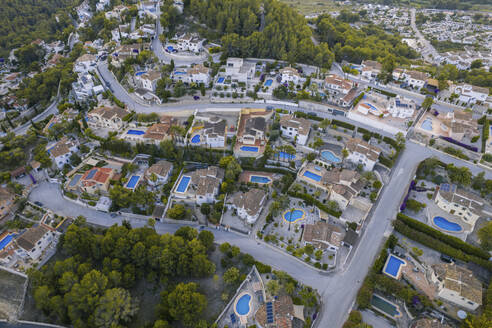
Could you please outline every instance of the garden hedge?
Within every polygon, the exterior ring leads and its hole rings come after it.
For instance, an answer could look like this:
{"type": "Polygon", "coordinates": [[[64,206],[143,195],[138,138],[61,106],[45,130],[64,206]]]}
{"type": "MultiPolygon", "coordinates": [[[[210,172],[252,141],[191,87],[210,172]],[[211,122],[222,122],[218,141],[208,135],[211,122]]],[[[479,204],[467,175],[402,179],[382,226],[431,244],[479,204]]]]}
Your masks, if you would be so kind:
{"type": "Polygon", "coordinates": [[[341,121],[333,119],[331,123],[336,125],[336,126],[348,129],[354,131],[356,127],[354,125],[341,121]]]}

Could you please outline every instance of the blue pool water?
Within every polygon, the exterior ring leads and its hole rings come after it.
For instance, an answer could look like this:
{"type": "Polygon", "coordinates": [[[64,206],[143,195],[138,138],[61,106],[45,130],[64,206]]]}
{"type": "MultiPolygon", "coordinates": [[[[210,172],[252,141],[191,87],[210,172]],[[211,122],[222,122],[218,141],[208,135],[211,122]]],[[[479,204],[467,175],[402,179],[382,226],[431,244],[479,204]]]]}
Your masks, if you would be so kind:
{"type": "Polygon", "coordinates": [[[237,314],[241,315],[245,315],[249,313],[250,311],[250,302],[252,297],[248,294],[244,294],[244,295],[240,297],[236,304],[236,310],[237,314]]]}
{"type": "Polygon", "coordinates": [[[13,239],[13,235],[10,235],[10,234],[6,236],[0,241],[0,251],[4,249],[12,240],[13,239]]]}
{"type": "Polygon", "coordinates": [[[225,78],[223,77],[219,77],[217,83],[221,84],[222,83],[224,82],[225,78]]]}
{"type": "Polygon", "coordinates": [[[456,232],[462,231],[462,229],[461,225],[457,224],[458,223],[451,222],[444,218],[439,216],[437,216],[433,218],[433,220],[434,224],[440,228],[447,231],[456,232]]]}
{"type": "Polygon", "coordinates": [[[167,46],[167,50],[172,51],[174,50],[173,46],[167,46]]]}
{"type": "Polygon", "coordinates": [[[192,143],[197,144],[195,143],[200,143],[200,135],[194,135],[191,140],[192,143]]]}
{"type": "Polygon", "coordinates": [[[145,71],[140,71],[136,73],[135,72],[135,76],[140,76],[146,73],[145,71]]]}
{"type": "Polygon", "coordinates": [[[341,161],[342,160],[338,157],[332,152],[328,150],[326,150],[321,152],[321,156],[326,160],[333,163],[340,163],[341,161]]]}
{"type": "Polygon", "coordinates": [[[432,125],[432,120],[428,118],[424,120],[421,125],[421,128],[427,131],[431,131],[433,130],[432,125]]]}
{"type": "Polygon", "coordinates": [[[258,147],[246,146],[241,146],[240,149],[242,151],[254,152],[258,152],[259,148],[258,147]]]}
{"type": "Polygon", "coordinates": [[[187,176],[183,176],[180,181],[176,191],[182,193],[186,191],[188,186],[191,179],[191,177],[187,176]]]}
{"type": "Polygon", "coordinates": [[[308,171],[306,170],[303,175],[304,176],[310,179],[314,180],[318,182],[321,181],[322,176],[312,173],[314,172],[308,171]]]}
{"type": "Polygon", "coordinates": [[[378,111],[380,110],[376,108],[376,107],[369,103],[363,103],[368,106],[374,111],[378,111]]]}
{"type": "Polygon", "coordinates": [[[264,84],[264,86],[268,87],[272,85],[273,81],[272,79],[268,79],[264,84]]]}
{"type": "Polygon", "coordinates": [[[264,184],[270,183],[271,181],[271,179],[267,177],[261,176],[256,176],[252,175],[251,177],[250,175],[250,182],[264,184]]]}
{"type": "Polygon", "coordinates": [[[398,309],[395,305],[388,302],[382,298],[377,296],[378,295],[373,295],[372,299],[371,300],[371,305],[376,308],[382,311],[392,317],[396,317],[396,316],[400,315],[400,313],[398,309]]]}
{"type": "Polygon", "coordinates": [[[289,222],[294,222],[304,217],[304,211],[302,210],[296,209],[292,211],[287,211],[283,216],[284,219],[289,222]]]}
{"type": "Polygon", "coordinates": [[[297,157],[293,154],[289,154],[285,152],[279,152],[277,156],[279,158],[277,159],[284,160],[293,160],[297,157]]]}
{"type": "Polygon", "coordinates": [[[144,135],[145,133],[144,131],[138,130],[129,130],[128,129],[127,134],[132,135],[144,135]]]}
{"type": "Polygon", "coordinates": [[[140,178],[140,176],[134,175],[133,175],[128,182],[126,186],[126,187],[130,189],[134,189],[140,178]]]}
{"type": "Polygon", "coordinates": [[[389,256],[386,267],[385,266],[384,272],[396,278],[398,275],[401,264],[402,266],[405,262],[404,261],[392,255],[389,255],[389,256]]]}

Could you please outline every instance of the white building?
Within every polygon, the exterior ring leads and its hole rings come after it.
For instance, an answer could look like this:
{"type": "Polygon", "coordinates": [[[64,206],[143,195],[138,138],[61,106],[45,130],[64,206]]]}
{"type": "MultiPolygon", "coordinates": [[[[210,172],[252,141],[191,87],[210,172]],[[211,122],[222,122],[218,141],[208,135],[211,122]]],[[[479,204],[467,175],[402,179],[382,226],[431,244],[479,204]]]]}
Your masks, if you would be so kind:
{"type": "Polygon", "coordinates": [[[203,45],[204,39],[199,38],[199,37],[192,34],[187,33],[177,38],[177,49],[181,51],[188,51],[196,53],[203,51],[203,45]]]}
{"type": "Polygon", "coordinates": [[[90,71],[94,71],[96,68],[96,57],[93,55],[89,54],[85,54],[81,56],[75,61],[74,68],[74,72],[81,73],[90,71]]]}
{"type": "Polygon", "coordinates": [[[282,68],[279,72],[281,77],[281,82],[282,84],[291,82],[295,85],[299,84],[301,81],[301,76],[297,70],[296,69],[289,66],[289,67],[282,68]]]}
{"type": "Polygon", "coordinates": [[[72,154],[78,152],[78,145],[76,141],[68,139],[66,136],[61,139],[53,146],[48,146],[47,150],[51,158],[59,169],[63,169],[64,165],[70,163],[70,158],[72,154]]]}
{"type": "Polygon", "coordinates": [[[426,73],[418,71],[407,71],[402,75],[404,76],[404,80],[406,84],[414,88],[419,90],[425,86],[428,77],[426,73]]]}
{"type": "Polygon", "coordinates": [[[368,79],[372,79],[377,77],[381,72],[382,68],[381,64],[375,61],[370,60],[366,60],[362,62],[361,67],[362,65],[362,70],[361,75],[366,78],[368,79]]]}
{"type": "Polygon", "coordinates": [[[462,219],[473,227],[478,219],[483,215],[484,200],[479,197],[460,188],[453,184],[441,184],[436,192],[435,201],[436,205],[440,207],[443,210],[462,219]]]}
{"type": "Polygon", "coordinates": [[[37,260],[42,254],[45,249],[50,245],[54,238],[54,233],[49,230],[41,225],[38,225],[33,227],[29,228],[16,239],[17,244],[23,251],[21,255],[25,255],[29,256],[32,260],[37,260]]]}
{"type": "Polygon", "coordinates": [[[101,128],[105,128],[109,129],[113,131],[120,131],[127,123],[123,120],[130,112],[125,109],[116,106],[112,107],[106,107],[102,106],[94,109],[87,114],[87,122],[89,127],[97,129],[101,128]]]}
{"type": "Polygon", "coordinates": [[[346,145],[346,149],[348,152],[347,160],[357,165],[361,164],[366,171],[372,171],[374,167],[378,160],[381,150],[380,148],[369,144],[361,139],[356,138],[352,138],[347,141],[346,145]]]}
{"type": "Polygon", "coordinates": [[[350,80],[342,78],[341,76],[334,74],[330,74],[325,78],[324,82],[324,86],[327,91],[331,94],[337,95],[340,94],[345,95],[349,93],[355,86],[355,83],[350,80]]]}
{"type": "Polygon", "coordinates": [[[225,70],[226,68],[225,75],[230,77],[232,81],[242,82],[247,83],[249,79],[254,78],[255,68],[255,63],[245,63],[242,58],[235,58],[231,57],[227,59],[225,70]]]}
{"type": "Polygon", "coordinates": [[[148,183],[153,186],[160,185],[164,185],[168,181],[172,174],[173,164],[165,160],[161,160],[154,164],[145,171],[145,177],[148,183]],[[154,179],[155,176],[155,181],[154,179]]]}
{"type": "Polygon", "coordinates": [[[224,169],[214,166],[209,166],[208,168],[196,170],[192,172],[184,174],[179,179],[173,192],[173,197],[180,199],[186,199],[193,200],[200,205],[204,203],[211,203],[215,202],[215,197],[218,195],[222,181],[224,177],[224,169]]]}
{"type": "Polygon", "coordinates": [[[188,84],[193,83],[208,85],[210,82],[210,69],[206,67],[201,64],[197,64],[190,68],[179,68],[174,71],[171,77],[174,81],[181,81],[188,84]]]}
{"type": "Polygon", "coordinates": [[[96,11],[103,11],[108,5],[109,7],[110,1],[111,0],[100,0],[98,1],[100,2],[96,3],[96,11]]]}
{"type": "Polygon", "coordinates": [[[218,117],[214,117],[209,119],[204,122],[204,126],[202,134],[204,137],[204,144],[209,147],[214,148],[222,148],[226,146],[226,121],[218,117]]]}
{"type": "Polygon", "coordinates": [[[232,199],[232,203],[227,205],[229,208],[233,208],[237,210],[237,215],[244,220],[249,224],[253,224],[257,221],[264,206],[266,202],[266,193],[261,189],[253,188],[246,192],[239,192],[234,195],[232,199]]]}
{"type": "Polygon", "coordinates": [[[442,299],[456,305],[469,311],[475,311],[482,303],[482,283],[477,278],[476,279],[471,271],[454,263],[449,264],[442,264],[434,265],[431,277],[431,279],[437,286],[437,296],[442,299]]]}
{"type": "Polygon", "coordinates": [[[292,115],[285,115],[280,118],[280,129],[283,136],[289,138],[296,140],[297,144],[305,145],[308,139],[311,127],[311,123],[309,120],[302,118],[297,118],[292,115]]]}
{"type": "Polygon", "coordinates": [[[398,95],[398,96],[390,99],[389,104],[387,110],[391,115],[393,117],[403,118],[404,119],[413,117],[416,109],[416,103],[412,100],[398,95]]]}
{"type": "Polygon", "coordinates": [[[484,103],[487,99],[489,94],[489,89],[487,88],[466,84],[460,84],[455,87],[454,91],[459,97],[459,101],[469,104],[475,104],[478,102],[484,103]]]}
{"type": "Polygon", "coordinates": [[[161,77],[161,73],[157,71],[151,70],[147,72],[146,72],[135,77],[135,79],[137,83],[138,86],[142,88],[152,92],[155,92],[157,84],[157,82],[161,77]]]}

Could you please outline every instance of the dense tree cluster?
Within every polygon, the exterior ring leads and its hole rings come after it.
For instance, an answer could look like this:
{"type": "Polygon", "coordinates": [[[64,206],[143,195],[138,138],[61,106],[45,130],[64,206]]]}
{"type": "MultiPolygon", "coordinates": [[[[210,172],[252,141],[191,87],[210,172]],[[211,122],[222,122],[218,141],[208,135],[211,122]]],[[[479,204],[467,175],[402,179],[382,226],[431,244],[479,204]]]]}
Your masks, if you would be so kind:
{"type": "Polygon", "coordinates": [[[10,50],[23,45],[39,38],[46,41],[50,41],[58,39],[65,40],[73,27],[69,15],[70,9],[81,1],[65,0],[49,0],[41,1],[19,0],[4,0],[1,2],[0,19],[2,23],[0,26],[0,57],[7,57],[10,50]]]}
{"type": "Polygon", "coordinates": [[[275,0],[215,0],[209,1],[191,0],[189,8],[194,17],[198,18],[200,22],[206,24],[211,31],[207,31],[211,39],[221,38],[223,49],[226,56],[272,58],[294,62],[301,62],[326,67],[330,67],[333,60],[333,55],[326,44],[315,45],[312,40],[312,31],[308,26],[305,19],[293,9],[275,0]]]}
{"type": "Polygon", "coordinates": [[[381,62],[389,55],[393,55],[396,61],[402,63],[407,63],[408,59],[417,58],[418,54],[407,45],[401,42],[399,37],[387,33],[379,27],[372,25],[364,26],[360,29],[353,28],[349,24],[334,18],[329,15],[320,15],[316,22],[317,30],[320,40],[327,43],[334,53],[337,61],[340,62],[343,60],[359,63],[364,60],[377,60],[381,62]]]}
{"type": "MultiPolygon", "coordinates": [[[[138,299],[132,296],[130,291],[141,278],[151,283],[165,282],[169,279],[180,278],[205,277],[215,272],[215,266],[206,255],[214,236],[205,231],[200,233],[189,227],[181,228],[174,234],[159,235],[150,227],[132,229],[125,223],[121,226],[114,225],[101,233],[96,233],[82,224],[84,220],[79,218],[76,224],[71,225],[62,239],[60,249],[65,258],[45,267],[30,272],[36,306],[54,321],[79,327],[118,327],[129,322],[138,309],[138,299]]],[[[201,315],[207,303],[203,295],[197,292],[197,284],[166,285],[162,295],[166,301],[161,303],[159,310],[160,319],[158,327],[164,327],[167,322],[181,322],[187,326],[201,315]]]]}

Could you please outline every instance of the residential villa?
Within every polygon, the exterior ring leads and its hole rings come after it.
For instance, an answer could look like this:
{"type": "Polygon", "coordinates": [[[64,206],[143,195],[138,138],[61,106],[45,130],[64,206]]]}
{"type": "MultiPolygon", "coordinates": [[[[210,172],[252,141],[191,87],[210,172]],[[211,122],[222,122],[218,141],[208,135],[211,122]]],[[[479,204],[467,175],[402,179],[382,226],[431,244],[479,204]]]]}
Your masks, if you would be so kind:
{"type": "Polygon", "coordinates": [[[172,163],[164,160],[160,160],[152,165],[146,170],[144,175],[147,183],[153,186],[166,184],[172,174],[173,167],[172,163]]]}
{"type": "Polygon", "coordinates": [[[213,203],[219,192],[222,181],[224,177],[224,169],[214,166],[209,166],[208,168],[195,170],[195,171],[183,174],[178,181],[173,192],[174,198],[183,199],[194,201],[200,205],[204,203],[213,203]]]}
{"type": "Polygon", "coordinates": [[[47,151],[50,157],[54,162],[59,169],[63,169],[64,165],[70,163],[70,158],[72,154],[78,152],[78,144],[76,140],[69,139],[68,137],[64,136],[53,146],[48,146],[47,151]]]}
{"type": "Polygon", "coordinates": [[[417,126],[418,131],[427,135],[436,136],[449,137],[459,141],[462,141],[464,137],[470,139],[481,134],[478,126],[478,122],[473,117],[473,113],[469,111],[456,110],[445,114],[434,115],[431,113],[427,113],[423,115],[417,126]]]}
{"type": "Polygon", "coordinates": [[[258,158],[263,154],[267,141],[267,135],[268,127],[267,120],[271,117],[272,112],[268,110],[258,109],[242,109],[239,116],[238,130],[236,143],[234,149],[234,154],[238,157],[253,157],[258,158]]]}
{"type": "Polygon", "coordinates": [[[282,83],[282,84],[291,82],[295,85],[299,84],[302,80],[301,76],[297,70],[298,69],[293,68],[289,66],[290,67],[285,67],[281,69],[279,71],[281,79],[280,83],[282,83]]]}
{"type": "Polygon", "coordinates": [[[411,323],[409,328],[452,328],[452,327],[446,324],[442,323],[439,319],[424,318],[416,320],[412,323],[411,323]]]}
{"type": "Polygon", "coordinates": [[[190,68],[181,68],[175,69],[171,77],[175,81],[181,81],[188,84],[195,83],[199,84],[202,83],[207,86],[210,82],[210,68],[206,67],[201,64],[197,64],[190,68]]]}
{"type": "Polygon", "coordinates": [[[266,193],[261,189],[253,188],[246,192],[237,192],[232,198],[232,203],[227,205],[228,207],[236,209],[238,216],[244,220],[249,224],[254,224],[257,220],[266,202],[266,193]]]}
{"type": "Polygon", "coordinates": [[[202,39],[195,35],[188,33],[187,33],[177,38],[177,49],[181,51],[188,51],[196,53],[203,51],[203,45],[204,39],[202,39]]]}
{"type": "Polygon", "coordinates": [[[313,224],[306,224],[304,230],[302,237],[302,241],[305,245],[310,244],[319,249],[329,249],[335,251],[341,246],[343,239],[343,230],[337,226],[322,221],[318,221],[313,224]]]}
{"type": "Polygon", "coordinates": [[[161,73],[157,71],[153,70],[144,73],[140,75],[136,75],[135,78],[136,82],[139,87],[152,92],[155,92],[157,84],[157,82],[161,77],[161,73]]]}
{"type": "MultiPolygon", "coordinates": [[[[86,192],[90,194],[95,194],[99,192],[105,193],[109,191],[109,187],[111,179],[115,176],[115,171],[111,168],[104,168],[94,167],[83,174],[80,178],[77,185],[81,191],[86,192]]],[[[70,186],[73,188],[74,186],[70,186]]]]}
{"type": "Polygon", "coordinates": [[[90,71],[94,71],[96,68],[96,57],[93,55],[89,54],[85,54],[81,56],[75,61],[73,70],[78,73],[82,73],[90,71]]]}
{"type": "Polygon", "coordinates": [[[459,96],[459,101],[467,104],[472,105],[478,103],[485,103],[489,95],[489,88],[482,87],[466,84],[459,84],[454,87],[454,93],[459,96]]]}
{"type": "Polygon", "coordinates": [[[346,142],[345,148],[348,152],[347,160],[357,165],[361,164],[366,171],[372,171],[375,165],[378,161],[381,151],[379,147],[371,145],[368,143],[358,138],[351,138],[346,142]]]}
{"type": "Polygon", "coordinates": [[[351,80],[345,79],[338,75],[334,74],[330,74],[325,78],[324,83],[324,87],[327,92],[331,94],[336,95],[340,94],[342,95],[346,95],[355,87],[355,83],[351,80]]]}
{"type": "Polygon", "coordinates": [[[113,131],[118,131],[122,129],[127,123],[123,120],[130,112],[125,109],[116,106],[110,107],[102,106],[104,107],[97,107],[87,114],[87,122],[90,127],[96,129],[103,128],[107,128],[113,131]]]}
{"type": "Polygon", "coordinates": [[[454,263],[449,264],[440,264],[432,266],[433,271],[430,279],[438,286],[437,296],[442,299],[456,305],[469,311],[475,311],[482,303],[482,283],[475,277],[471,271],[454,263]]]}
{"type": "Polygon", "coordinates": [[[418,71],[414,71],[410,70],[411,71],[406,71],[404,74],[404,80],[406,84],[414,88],[419,90],[424,87],[428,78],[428,76],[426,73],[418,71]]]}
{"type": "Polygon", "coordinates": [[[416,111],[416,104],[414,100],[407,98],[403,97],[399,96],[394,97],[390,99],[388,104],[387,111],[392,117],[396,117],[404,119],[413,117],[416,111]]]}
{"type": "Polygon", "coordinates": [[[379,63],[375,61],[369,60],[364,60],[361,65],[362,67],[362,71],[361,73],[362,77],[369,79],[375,78],[381,73],[382,69],[382,65],[379,63]]]}
{"type": "Polygon", "coordinates": [[[150,44],[146,43],[135,43],[133,44],[125,44],[118,47],[113,51],[111,58],[111,64],[116,67],[120,67],[126,59],[135,57],[139,55],[142,50],[150,50],[150,44]]]}
{"type": "Polygon", "coordinates": [[[243,59],[239,58],[229,57],[227,60],[225,70],[225,76],[230,78],[233,81],[241,82],[246,83],[254,77],[255,69],[255,63],[245,63],[243,59]]]}
{"type": "Polygon", "coordinates": [[[305,145],[309,137],[311,127],[311,123],[309,120],[302,118],[297,118],[293,115],[285,115],[280,118],[280,130],[283,136],[295,140],[297,144],[305,145]]]}
{"type": "Polygon", "coordinates": [[[171,128],[172,125],[164,123],[154,123],[153,125],[146,129],[145,133],[143,136],[144,142],[150,144],[154,144],[158,145],[161,141],[172,139],[172,135],[171,128]]]}
{"type": "Polygon", "coordinates": [[[25,252],[22,252],[33,260],[37,260],[42,254],[45,249],[50,245],[53,240],[54,233],[41,225],[37,225],[29,228],[16,239],[16,244],[25,252]]]}
{"type": "Polygon", "coordinates": [[[213,117],[201,116],[197,114],[189,137],[189,141],[192,146],[204,146],[212,148],[222,148],[226,147],[227,131],[227,124],[226,120],[216,116],[213,117]]]}
{"type": "Polygon", "coordinates": [[[15,199],[15,195],[8,190],[7,188],[1,187],[0,188],[0,219],[2,219],[11,212],[12,207],[13,207],[15,199]]]}
{"type": "Polygon", "coordinates": [[[447,184],[443,183],[436,189],[434,201],[438,207],[445,211],[462,219],[473,227],[479,218],[484,215],[483,211],[484,207],[484,200],[477,196],[460,188],[453,184],[447,184]]]}

